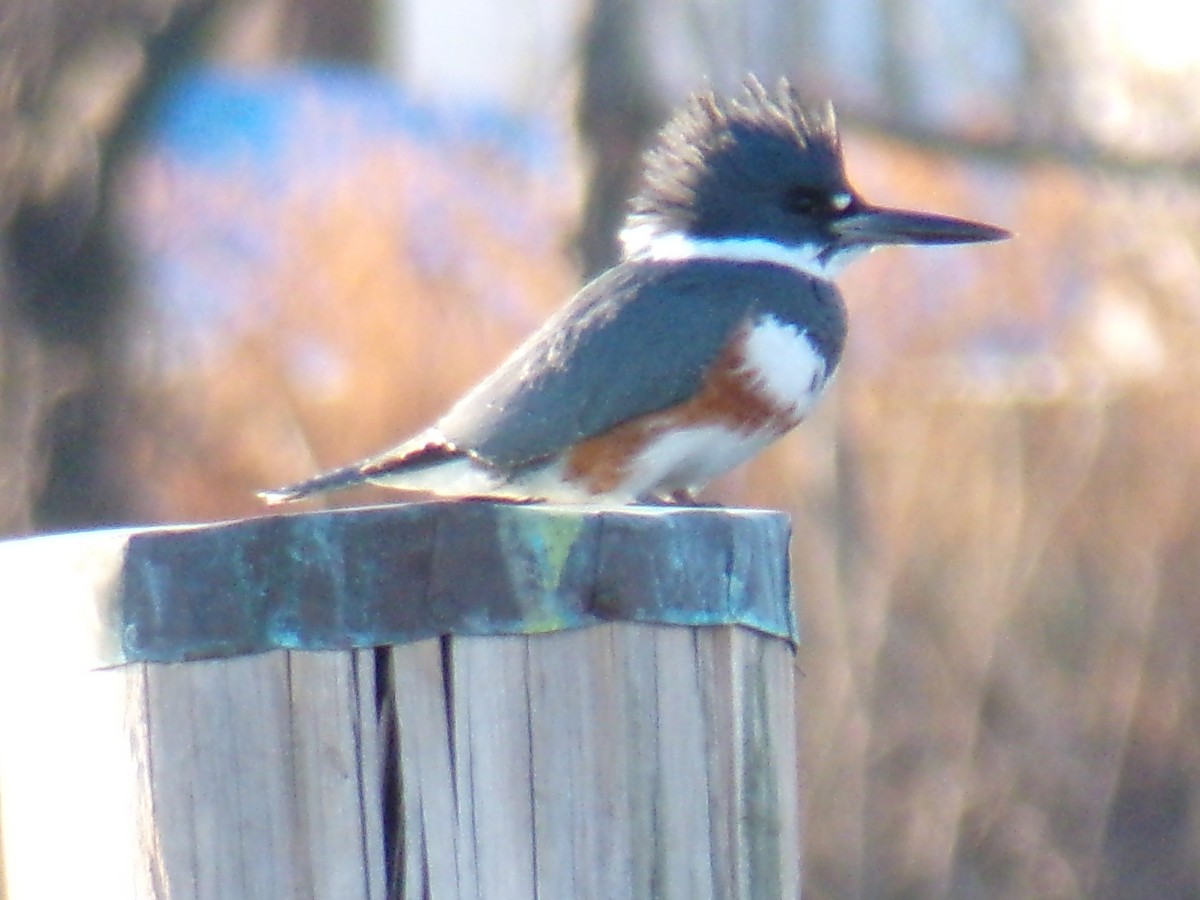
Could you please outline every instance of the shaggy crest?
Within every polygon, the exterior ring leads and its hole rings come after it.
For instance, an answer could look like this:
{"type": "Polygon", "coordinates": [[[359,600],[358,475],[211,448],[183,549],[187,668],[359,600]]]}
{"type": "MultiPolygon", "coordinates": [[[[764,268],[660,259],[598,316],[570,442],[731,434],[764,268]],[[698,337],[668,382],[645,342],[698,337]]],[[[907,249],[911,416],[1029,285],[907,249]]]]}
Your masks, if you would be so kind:
{"type": "MultiPolygon", "coordinates": [[[[812,184],[842,171],[841,150],[832,104],[805,106],[787,79],[780,79],[773,93],[752,75],[744,84],[742,94],[723,99],[710,90],[693,95],[685,107],[663,128],[656,144],[647,152],[641,187],[632,201],[622,235],[627,249],[647,234],[675,230],[693,232],[704,227],[705,218],[740,194],[785,190],[788,184],[812,184]]],[[[844,175],[827,186],[832,190],[844,190],[844,175]]]]}

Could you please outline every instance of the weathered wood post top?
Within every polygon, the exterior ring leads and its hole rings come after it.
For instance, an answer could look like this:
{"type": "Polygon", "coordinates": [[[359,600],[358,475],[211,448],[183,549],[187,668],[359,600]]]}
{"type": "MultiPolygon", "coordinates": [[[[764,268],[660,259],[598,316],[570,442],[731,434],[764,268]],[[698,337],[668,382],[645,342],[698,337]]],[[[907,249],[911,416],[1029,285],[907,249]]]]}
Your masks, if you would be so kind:
{"type": "Polygon", "coordinates": [[[464,501],[403,504],[197,525],[103,530],[0,542],[0,897],[171,898],[497,898],[794,898],[799,896],[799,790],[792,653],[797,637],[788,569],[789,523],[780,512],[702,508],[589,508],[464,501]]]}

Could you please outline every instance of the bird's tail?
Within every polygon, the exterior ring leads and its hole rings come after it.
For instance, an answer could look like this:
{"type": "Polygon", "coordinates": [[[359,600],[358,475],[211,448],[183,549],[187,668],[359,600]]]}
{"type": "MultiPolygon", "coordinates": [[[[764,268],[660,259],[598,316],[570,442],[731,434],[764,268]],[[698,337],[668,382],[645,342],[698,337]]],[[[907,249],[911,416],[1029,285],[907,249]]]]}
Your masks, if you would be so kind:
{"type": "Polygon", "coordinates": [[[269,505],[276,505],[299,500],[314,494],[343,489],[364,483],[366,479],[362,476],[362,463],[355,463],[288,486],[257,492],[257,496],[269,505]]]}
{"type": "MultiPolygon", "coordinates": [[[[277,505],[302,499],[315,494],[339,490],[371,483],[387,483],[395,479],[397,487],[403,487],[402,479],[406,474],[418,472],[466,456],[450,445],[438,442],[432,442],[414,447],[405,445],[388,452],[321,474],[304,481],[275,489],[259,491],[256,495],[269,505],[277,505]]],[[[413,485],[413,490],[424,490],[421,485],[413,485]]]]}

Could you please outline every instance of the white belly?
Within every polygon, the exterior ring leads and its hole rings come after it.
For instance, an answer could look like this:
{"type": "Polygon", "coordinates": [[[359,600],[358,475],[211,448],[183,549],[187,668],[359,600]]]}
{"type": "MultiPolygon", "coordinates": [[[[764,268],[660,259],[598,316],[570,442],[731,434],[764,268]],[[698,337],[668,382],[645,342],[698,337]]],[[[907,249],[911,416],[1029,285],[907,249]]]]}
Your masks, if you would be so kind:
{"type": "Polygon", "coordinates": [[[591,494],[583,483],[565,479],[561,461],[527,474],[515,481],[493,486],[486,493],[503,496],[537,496],[552,502],[597,505],[624,504],[655,495],[666,495],[679,491],[694,491],[755,455],[778,437],[778,432],[764,431],[749,435],[716,425],[688,428],[659,435],[648,444],[629,465],[618,489],[609,493],[591,494]]]}
{"type": "Polygon", "coordinates": [[[748,434],[717,425],[690,428],[661,435],[642,450],[630,467],[626,490],[635,497],[651,493],[669,493],[680,490],[695,490],[754,456],[779,436],[776,432],[764,431],[748,434]]]}

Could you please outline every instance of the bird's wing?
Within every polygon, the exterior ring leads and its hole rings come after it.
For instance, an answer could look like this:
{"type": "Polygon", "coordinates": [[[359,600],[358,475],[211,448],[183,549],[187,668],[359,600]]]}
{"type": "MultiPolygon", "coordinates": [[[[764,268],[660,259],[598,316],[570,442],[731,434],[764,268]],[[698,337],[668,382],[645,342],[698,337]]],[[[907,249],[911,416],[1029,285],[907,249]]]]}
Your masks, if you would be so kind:
{"type": "Polygon", "coordinates": [[[700,389],[705,373],[742,322],[760,305],[769,308],[780,295],[808,304],[825,286],[782,267],[714,261],[687,263],[638,262],[621,264],[583,288],[572,301],[533,335],[491,376],[462,398],[436,426],[452,445],[507,473],[552,457],[578,441],[600,434],[623,422],[686,401],[700,389]]]}

